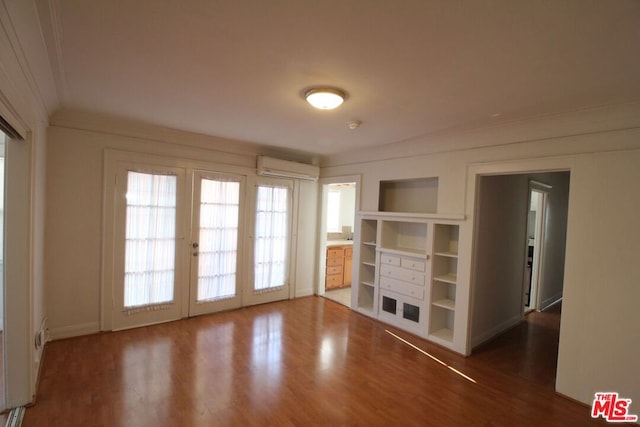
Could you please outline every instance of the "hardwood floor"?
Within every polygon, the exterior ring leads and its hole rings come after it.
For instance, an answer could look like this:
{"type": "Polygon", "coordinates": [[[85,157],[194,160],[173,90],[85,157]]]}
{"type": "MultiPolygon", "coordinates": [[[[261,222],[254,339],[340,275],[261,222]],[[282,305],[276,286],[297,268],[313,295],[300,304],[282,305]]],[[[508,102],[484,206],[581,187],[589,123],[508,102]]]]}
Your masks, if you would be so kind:
{"type": "Polygon", "coordinates": [[[308,297],[137,329],[52,342],[47,345],[37,403],[26,411],[23,426],[207,426],[220,425],[263,426],[355,425],[478,426],[582,426],[606,424],[589,418],[589,409],[556,395],[553,390],[555,363],[550,362],[557,348],[557,329],[552,320],[538,316],[481,348],[473,357],[465,358],[355,313],[341,305],[319,297],[308,297]],[[387,330],[442,361],[443,365],[390,334],[387,330]],[[471,382],[445,365],[455,368],[476,382],[471,382]]]}

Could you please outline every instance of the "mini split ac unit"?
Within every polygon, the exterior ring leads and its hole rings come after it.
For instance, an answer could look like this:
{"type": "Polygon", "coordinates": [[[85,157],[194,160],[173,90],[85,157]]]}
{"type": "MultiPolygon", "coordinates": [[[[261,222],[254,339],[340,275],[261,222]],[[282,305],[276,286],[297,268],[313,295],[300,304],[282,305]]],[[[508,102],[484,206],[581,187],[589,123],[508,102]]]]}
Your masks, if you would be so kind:
{"type": "Polygon", "coordinates": [[[314,165],[290,161],[272,158],[264,156],[257,156],[257,171],[258,175],[264,176],[286,178],[292,178],[304,180],[316,181],[319,176],[319,167],[314,165]]]}

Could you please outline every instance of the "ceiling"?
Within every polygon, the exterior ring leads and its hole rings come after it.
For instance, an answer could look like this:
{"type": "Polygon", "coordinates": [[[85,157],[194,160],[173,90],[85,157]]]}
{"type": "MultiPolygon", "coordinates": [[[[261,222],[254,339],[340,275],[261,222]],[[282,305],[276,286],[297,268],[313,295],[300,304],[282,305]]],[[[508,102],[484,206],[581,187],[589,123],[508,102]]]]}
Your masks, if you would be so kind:
{"type": "Polygon", "coordinates": [[[62,107],[113,115],[177,129],[321,155],[402,141],[454,130],[640,100],[640,2],[635,0],[547,0],[525,1],[501,0],[316,0],[156,0],[116,1],[59,0],[38,2],[44,33],[62,107]],[[316,111],[302,99],[304,90],[317,84],[341,87],[349,94],[345,103],[335,111],[316,111]],[[347,122],[361,119],[362,127],[350,131],[347,122]]]}

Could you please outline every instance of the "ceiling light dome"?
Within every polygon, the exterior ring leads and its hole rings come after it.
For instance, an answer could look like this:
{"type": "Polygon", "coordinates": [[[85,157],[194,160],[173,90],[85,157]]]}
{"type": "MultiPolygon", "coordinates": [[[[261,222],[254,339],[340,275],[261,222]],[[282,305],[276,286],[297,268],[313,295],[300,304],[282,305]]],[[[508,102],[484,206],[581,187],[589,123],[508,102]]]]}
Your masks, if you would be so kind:
{"type": "Polygon", "coordinates": [[[317,109],[328,110],[335,109],[343,103],[345,97],[345,93],[339,89],[329,88],[314,88],[307,91],[305,95],[307,102],[317,109]]]}

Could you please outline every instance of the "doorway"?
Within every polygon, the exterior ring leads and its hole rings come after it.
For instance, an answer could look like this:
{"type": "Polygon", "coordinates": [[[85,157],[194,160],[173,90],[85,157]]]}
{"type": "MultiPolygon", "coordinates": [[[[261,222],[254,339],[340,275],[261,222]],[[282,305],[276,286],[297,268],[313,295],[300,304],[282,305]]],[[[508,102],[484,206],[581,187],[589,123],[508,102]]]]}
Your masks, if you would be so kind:
{"type": "Polygon", "coordinates": [[[333,179],[328,182],[323,182],[321,194],[323,207],[320,224],[320,264],[318,294],[326,298],[351,308],[351,282],[353,265],[352,261],[353,253],[353,233],[358,202],[359,198],[357,180],[348,178],[333,179]]]}
{"type": "Polygon", "coordinates": [[[543,283],[543,271],[542,264],[545,257],[546,241],[545,234],[546,228],[548,198],[552,187],[546,184],[537,181],[531,180],[529,184],[529,205],[527,218],[526,245],[525,275],[523,283],[523,303],[525,313],[539,308],[538,290],[543,283]]]}
{"type": "Polygon", "coordinates": [[[479,175],[478,179],[474,253],[471,345],[472,349],[490,340],[522,322],[526,312],[535,306],[536,310],[543,311],[562,299],[565,251],[568,211],[570,172],[562,172],[505,174],[501,175],[479,175]],[[531,282],[537,284],[527,295],[529,279],[527,268],[530,246],[536,247],[531,254],[531,282]],[[531,221],[531,192],[538,193],[534,198],[534,206],[537,212],[535,221],[531,221]],[[531,222],[535,222],[531,235],[529,229],[531,222]],[[530,235],[536,242],[530,242],[530,235]]]}

